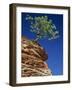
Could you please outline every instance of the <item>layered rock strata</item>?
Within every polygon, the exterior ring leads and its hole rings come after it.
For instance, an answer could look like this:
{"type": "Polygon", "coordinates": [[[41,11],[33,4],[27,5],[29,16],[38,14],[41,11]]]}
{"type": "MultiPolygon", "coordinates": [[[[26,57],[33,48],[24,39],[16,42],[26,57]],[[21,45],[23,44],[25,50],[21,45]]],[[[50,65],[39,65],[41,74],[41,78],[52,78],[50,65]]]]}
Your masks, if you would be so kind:
{"type": "Polygon", "coordinates": [[[22,77],[37,76],[47,76],[52,75],[51,70],[49,69],[47,64],[46,61],[48,58],[48,56],[45,51],[43,47],[38,43],[34,41],[30,40],[25,37],[22,37],[21,46],[21,75],[22,77]]]}

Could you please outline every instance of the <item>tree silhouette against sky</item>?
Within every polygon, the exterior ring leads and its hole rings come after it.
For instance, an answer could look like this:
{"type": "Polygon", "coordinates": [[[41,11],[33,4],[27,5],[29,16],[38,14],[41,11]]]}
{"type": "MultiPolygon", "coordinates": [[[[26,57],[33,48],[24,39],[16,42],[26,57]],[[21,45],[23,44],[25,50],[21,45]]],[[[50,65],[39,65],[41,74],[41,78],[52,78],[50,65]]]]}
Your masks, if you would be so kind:
{"type": "Polygon", "coordinates": [[[42,38],[47,38],[49,40],[55,39],[59,37],[59,33],[56,29],[56,27],[52,21],[52,20],[47,17],[49,16],[44,15],[46,16],[36,16],[34,17],[27,15],[26,20],[30,22],[30,31],[36,34],[36,37],[34,41],[37,41],[42,38]]]}

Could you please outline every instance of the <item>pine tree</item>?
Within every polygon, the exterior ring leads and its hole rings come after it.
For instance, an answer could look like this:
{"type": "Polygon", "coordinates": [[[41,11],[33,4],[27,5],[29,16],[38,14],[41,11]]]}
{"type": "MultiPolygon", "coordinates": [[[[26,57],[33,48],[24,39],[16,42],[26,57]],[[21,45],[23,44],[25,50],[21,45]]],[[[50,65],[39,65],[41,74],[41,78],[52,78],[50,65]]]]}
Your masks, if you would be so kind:
{"type": "Polygon", "coordinates": [[[55,39],[59,37],[59,33],[56,29],[56,27],[54,23],[53,24],[52,20],[49,19],[48,16],[36,16],[34,17],[27,15],[26,20],[28,20],[30,22],[30,26],[31,30],[30,31],[36,34],[35,42],[36,41],[37,41],[42,38],[47,38],[48,40],[55,39]]]}

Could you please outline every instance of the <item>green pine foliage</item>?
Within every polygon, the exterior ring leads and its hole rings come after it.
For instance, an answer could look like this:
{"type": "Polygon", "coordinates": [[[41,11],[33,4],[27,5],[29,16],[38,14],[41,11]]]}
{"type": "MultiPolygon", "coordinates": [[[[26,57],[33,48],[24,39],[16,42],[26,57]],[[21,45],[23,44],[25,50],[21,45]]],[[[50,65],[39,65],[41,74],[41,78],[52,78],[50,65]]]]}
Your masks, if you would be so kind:
{"type": "Polygon", "coordinates": [[[26,20],[30,22],[30,26],[31,30],[30,31],[36,34],[36,38],[35,41],[36,41],[42,38],[47,38],[48,40],[55,39],[59,37],[59,33],[56,29],[56,27],[52,21],[53,20],[48,19],[48,16],[38,16],[34,17],[27,15],[26,20]]]}

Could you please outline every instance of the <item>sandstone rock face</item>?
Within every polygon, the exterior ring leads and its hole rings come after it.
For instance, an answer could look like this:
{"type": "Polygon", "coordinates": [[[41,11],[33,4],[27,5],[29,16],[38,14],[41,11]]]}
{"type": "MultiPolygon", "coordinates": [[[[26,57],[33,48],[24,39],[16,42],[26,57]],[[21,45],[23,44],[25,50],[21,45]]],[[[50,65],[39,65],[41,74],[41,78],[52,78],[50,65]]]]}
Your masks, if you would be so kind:
{"type": "Polygon", "coordinates": [[[43,47],[38,43],[34,41],[28,39],[24,37],[22,37],[21,46],[21,61],[22,59],[21,64],[21,75],[22,77],[37,76],[45,76],[52,75],[50,68],[49,70],[47,63],[46,65],[46,61],[48,57],[48,56],[45,51],[43,47]]]}

